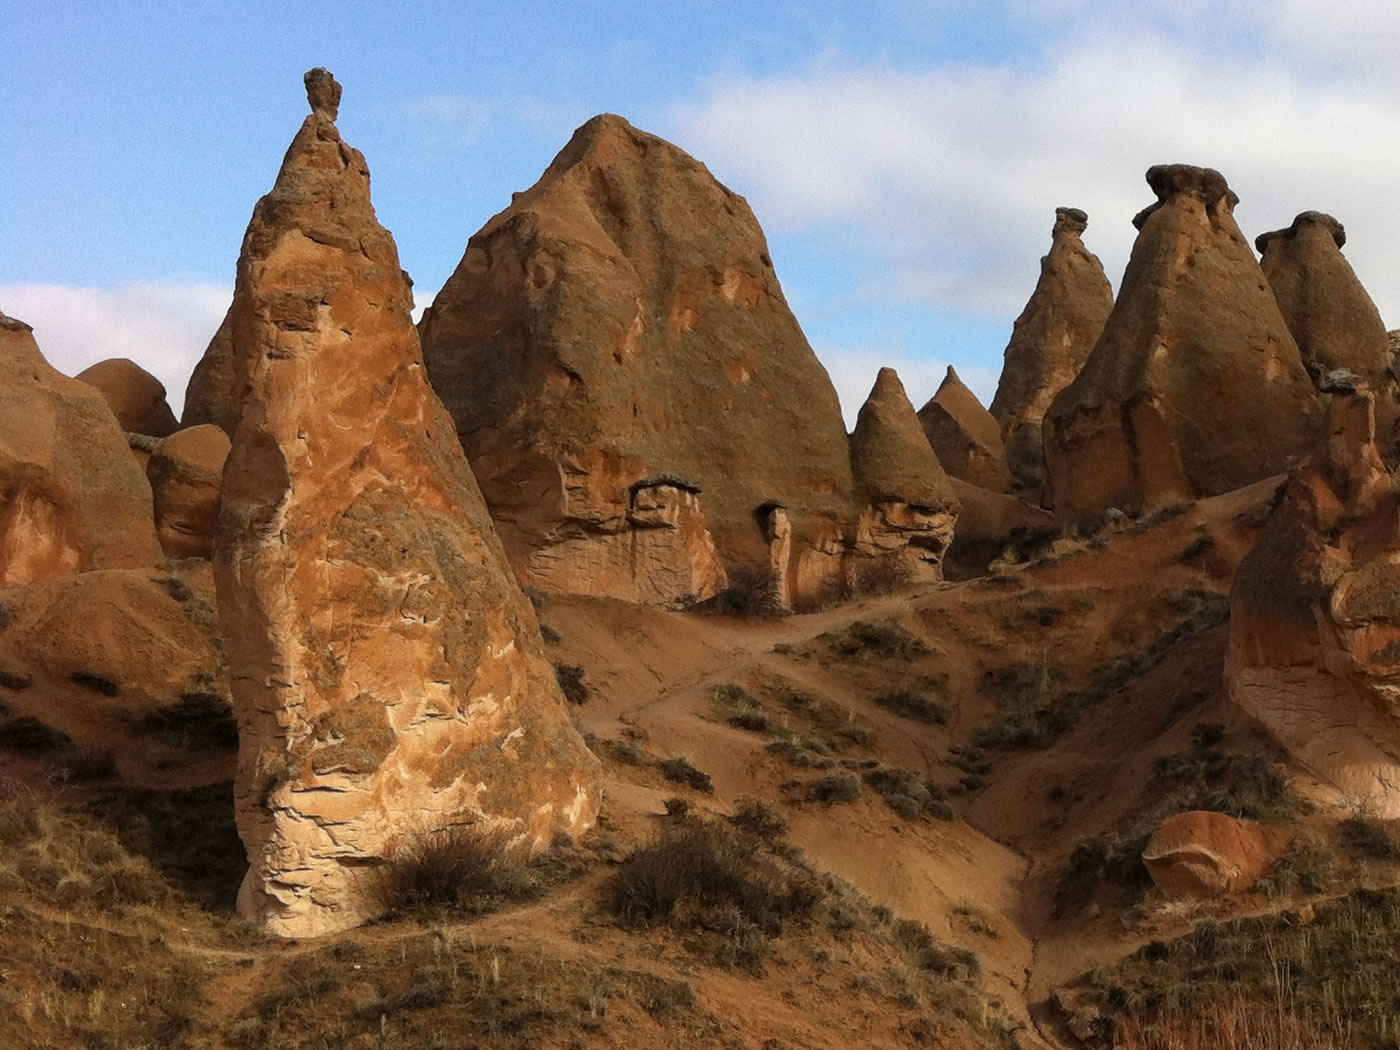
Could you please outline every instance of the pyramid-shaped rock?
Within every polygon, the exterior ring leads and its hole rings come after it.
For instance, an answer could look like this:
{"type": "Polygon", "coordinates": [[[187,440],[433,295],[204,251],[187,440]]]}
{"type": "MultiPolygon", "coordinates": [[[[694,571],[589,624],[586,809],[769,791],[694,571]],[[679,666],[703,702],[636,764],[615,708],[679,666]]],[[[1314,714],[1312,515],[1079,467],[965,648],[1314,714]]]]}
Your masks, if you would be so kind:
{"type": "Polygon", "coordinates": [[[428,384],[394,240],[374,217],[364,156],[343,142],[334,122],[340,89],[324,69],[306,75],[312,110],[289,148],[274,186],[255,208],[238,262],[231,328],[236,388],[247,391],[227,464],[214,554],[219,610],[229,650],[240,735],[235,814],[251,865],[239,896],[240,912],[281,935],[310,936],[349,927],[376,913],[375,873],[399,847],[469,824],[505,835],[522,854],[539,850],[560,832],[578,834],[591,822],[599,801],[599,766],[570,723],[529,604],[517,587],[446,413],[428,384]]]}
{"type": "Polygon", "coordinates": [[[1114,306],[1100,338],[1078,377],[1054,399],[1044,421],[1048,498],[1062,520],[1086,518],[1114,506],[1131,513],[1228,491],[1284,470],[1308,449],[1315,395],[1293,339],[1255,259],[1232,216],[1237,198],[1218,171],[1181,165],[1149,168],[1146,178],[1159,200],[1134,219],[1139,232],[1114,306]]]}
{"type": "Polygon", "coordinates": [[[934,397],[918,411],[918,418],[939,461],[948,475],[995,492],[1005,492],[1010,486],[1011,480],[1000,428],[996,421],[968,387],[963,383],[953,367],[949,365],[944,379],[934,397]]]}
{"type": "Polygon", "coordinates": [[[75,378],[97,388],[108,402],[123,429],[128,432],[160,438],[170,435],[177,429],[176,420],[166,400],[166,389],[158,379],[129,359],[118,358],[101,361],[80,372],[75,378]]]}
{"type": "Polygon", "coordinates": [[[851,438],[851,463],[857,489],[865,508],[857,532],[856,552],[890,566],[909,583],[941,580],[943,556],[952,541],[959,504],[949,480],[927,440],[914,409],[895,370],[883,367],[861,411],[851,438]]]}
{"type": "Polygon", "coordinates": [[[161,557],[153,523],[151,490],[107,401],[95,387],[64,376],[46,362],[28,325],[0,313],[0,587],[18,586],[86,570],[152,566],[161,557]]]}
{"type": "Polygon", "coordinates": [[[1388,335],[1378,310],[1341,251],[1346,242],[1344,226],[1328,214],[1312,211],[1300,213],[1288,228],[1259,235],[1255,243],[1262,256],[1261,266],[1308,369],[1319,379],[1332,370],[1346,369],[1366,379],[1375,391],[1389,381],[1390,352],[1388,335]]]}
{"type": "Polygon", "coordinates": [[[1232,596],[1226,677],[1232,699],[1271,730],[1288,749],[1353,802],[1382,817],[1400,818],[1400,604],[1400,500],[1375,442],[1374,400],[1369,390],[1332,387],[1325,438],[1316,452],[1291,478],[1283,500],[1238,570],[1232,596]]]}
{"type": "Polygon", "coordinates": [[[1015,488],[1038,489],[1043,481],[1043,455],[1040,423],[1053,398],[1075,379],[1100,335],[1113,305],[1112,290],[1098,258],[1087,250],[1081,237],[1087,226],[1087,215],[1077,208],[1057,208],[1050,251],[1042,260],[1039,280],[1021,315],[1017,318],[1005,352],[1003,370],[989,410],[1001,429],[1015,488]]]}
{"type": "Polygon", "coordinates": [[[681,604],[771,572],[795,598],[840,571],[842,534],[855,519],[846,435],[835,390],[785,302],[761,229],[747,204],[679,148],[607,114],[582,125],[538,181],[471,237],[462,260],[420,323],[433,385],[448,407],[520,579],[548,590],[606,595],[649,603],[681,604]]]}

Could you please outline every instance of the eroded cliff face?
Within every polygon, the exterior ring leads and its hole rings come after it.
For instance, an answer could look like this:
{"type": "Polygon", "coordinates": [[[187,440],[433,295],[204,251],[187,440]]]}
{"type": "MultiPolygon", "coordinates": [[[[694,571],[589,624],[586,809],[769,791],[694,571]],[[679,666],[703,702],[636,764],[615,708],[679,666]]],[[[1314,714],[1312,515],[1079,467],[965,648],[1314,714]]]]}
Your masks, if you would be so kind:
{"type": "Polygon", "coordinates": [[[311,936],[346,928],[373,916],[375,871],[398,844],[468,824],[499,831],[524,853],[544,848],[559,831],[577,835],[592,821],[599,801],[599,765],[570,724],[530,607],[514,581],[447,414],[429,387],[410,313],[412,297],[392,238],[373,216],[365,158],[342,140],[334,122],[341,90],[326,71],[314,69],[306,78],[312,111],[290,146],[273,190],[257,204],[240,254],[230,328],[235,389],[246,391],[227,464],[215,548],[219,609],[228,647],[240,737],[236,815],[251,865],[238,899],[241,913],[280,935],[311,936]]]}
{"type": "Polygon", "coordinates": [[[681,604],[717,593],[729,578],[762,577],[789,602],[841,574],[841,552],[857,519],[843,423],[834,389],[785,303],[762,233],[747,204],[680,149],[609,115],[585,123],[538,181],[471,238],[463,259],[420,323],[431,380],[449,409],[516,571],[527,584],[663,604],[681,604]],[[785,507],[790,551],[782,566],[773,566],[769,507],[785,507]]]}
{"type": "Polygon", "coordinates": [[[1047,497],[1062,520],[1082,519],[1114,506],[1131,513],[1225,492],[1287,469],[1310,449],[1316,397],[1293,338],[1232,214],[1237,198],[1217,171],[1180,165],[1149,168],[1148,181],[1159,200],[1134,220],[1140,231],[1115,304],[1098,341],[1078,377],[1054,399],[1043,422],[1047,475],[1047,497]]]}
{"type": "Polygon", "coordinates": [[[151,490],[108,403],[95,387],[64,376],[46,362],[27,323],[0,314],[0,587],[15,587],[89,570],[145,567],[153,564],[161,557],[153,523],[151,490]]]}
{"type": "Polygon", "coordinates": [[[942,579],[942,560],[953,538],[960,505],[894,369],[882,368],[860,413],[851,440],[852,471],[864,506],[855,537],[851,582],[859,587],[862,574],[887,572],[898,582],[934,582],[942,579]]]}
{"type": "Polygon", "coordinates": [[[1384,816],[1400,818],[1400,601],[1400,513],[1395,484],[1382,461],[1375,440],[1374,398],[1367,389],[1333,387],[1323,446],[1292,476],[1282,503],[1239,570],[1232,597],[1231,628],[1226,674],[1232,700],[1268,726],[1287,748],[1357,805],[1384,816]]]}
{"type": "Polygon", "coordinates": [[[1089,217],[1080,209],[1057,207],[1050,252],[1041,259],[1041,273],[1032,295],[1014,325],[1013,333],[1005,350],[1003,371],[989,410],[1001,430],[1014,488],[1025,491],[1037,490],[1043,485],[1044,461],[1040,424],[1054,397],[1076,378],[1101,334],[1113,305],[1112,289],[1098,258],[1086,249],[1082,239],[1089,217]]]}

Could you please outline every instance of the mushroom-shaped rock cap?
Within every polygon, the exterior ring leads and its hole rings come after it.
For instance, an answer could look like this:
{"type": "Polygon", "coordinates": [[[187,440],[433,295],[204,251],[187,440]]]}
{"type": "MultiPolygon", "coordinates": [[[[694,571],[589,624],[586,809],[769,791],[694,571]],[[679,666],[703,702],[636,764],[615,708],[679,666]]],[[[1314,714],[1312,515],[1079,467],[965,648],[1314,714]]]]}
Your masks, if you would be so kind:
{"type": "Polygon", "coordinates": [[[1329,214],[1316,211],[1305,211],[1297,215],[1289,227],[1260,234],[1255,241],[1256,250],[1262,255],[1266,253],[1271,242],[1285,238],[1294,239],[1305,229],[1311,227],[1320,227],[1329,232],[1338,250],[1346,245],[1346,235],[1344,225],[1329,214]]]}
{"type": "Polygon", "coordinates": [[[1081,234],[1086,230],[1088,223],[1087,213],[1080,209],[1071,207],[1056,207],[1056,219],[1051,233],[1056,236],[1065,233],[1081,234]]]}
{"type": "Polygon", "coordinates": [[[880,369],[875,384],[860,411],[851,442],[852,469],[856,483],[871,503],[898,502],[918,507],[956,510],[958,502],[948,478],[927,439],[915,411],[895,370],[887,367],[880,369]]]}
{"type": "Polygon", "coordinates": [[[308,101],[313,112],[324,112],[334,121],[337,117],[343,89],[329,70],[323,67],[317,67],[305,72],[304,79],[308,101]]]}
{"type": "Polygon", "coordinates": [[[27,332],[32,331],[32,326],[20,320],[7,316],[0,310],[0,330],[23,332],[27,332]]]}
{"type": "Polygon", "coordinates": [[[1158,197],[1157,202],[1137,214],[1133,220],[1134,226],[1140,230],[1148,217],[1175,197],[1185,195],[1202,202],[1208,210],[1215,209],[1223,200],[1227,211],[1232,211],[1240,199],[1229,187],[1225,177],[1217,170],[1182,164],[1154,165],[1146,171],[1145,179],[1158,197]]]}

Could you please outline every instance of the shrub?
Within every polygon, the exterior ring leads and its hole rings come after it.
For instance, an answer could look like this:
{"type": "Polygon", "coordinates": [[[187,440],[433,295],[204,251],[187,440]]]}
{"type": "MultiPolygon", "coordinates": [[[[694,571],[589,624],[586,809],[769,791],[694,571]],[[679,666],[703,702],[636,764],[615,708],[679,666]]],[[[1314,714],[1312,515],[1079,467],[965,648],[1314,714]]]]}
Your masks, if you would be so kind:
{"type": "Polygon", "coordinates": [[[846,774],[833,774],[821,778],[809,785],[808,794],[812,800],[827,803],[839,803],[852,801],[860,797],[861,793],[860,781],[855,776],[846,774]]]}
{"type": "Polygon", "coordinates": [[[942,725],[947,723],[949,712],[945,706],[920,694],[907,691],[896,691],[878,696],[875,700],[876,704],[906,718],[927,724],[942,725]]]}
{"type": "Polygon", "coordinates": [[[498,908],[505,901],[533,897],[539,887],[526,868],[507,853],[509,831],[484,829],[471,824],[433,832],[414,834],[390,850],[368,881],[369,895],[377,911],[390,918],[446,912],[476,916],[498,908]]]}
{"type": "Polygon", "coordinates": [[[709,775],[696,768],[686,757],[674,757],[660,761],[657,768],[668,781],[684,784],[696,790],[706,793],[714,793],[713,783],[709,775]]]}
{"type": "Polygon", "coordinates": [[[894,923],[892,934],[895,943],[906,952],[916,967],[955,980],[970,980],[980,975],[981,967],[979,957],[971,950],[943,945],[923,923],[902,918],[894,923]]]}
{"type": "Polygon", "coordinates": [[[1184,562],[1194,561],[1204,556],[1214,549],[1216,542],[1212,536],[1205,535],[1196,539],[1183,550],[1179,557],[1179,561],[1184,562]]]}
{"type": "Polygon", "coordinates": [[[1372,818],[1356,816],[1343,821],[1338,828],[1338,835],[1344,849],[1355,858],[1391,862],[1400,861],[1400,843],[1392,829],[1382,822],[1372,818]]]}
{"type": "Polygon", "coordinates": [[[771,843],[780,839],[787,833],[788,824],[776,810],[765,804],[752,799],[745,798],[740,800],[733,815],[728,818],[730,823],[744,832],[766,842],[771,843]]]}
{"type": "Polygon", "coordinates": [[[70,738],[64,733],[30,717],[21,717],[0,724],[0,750],[22,755],[39,756],[61,749],[70,743],[70,738]]]}
{"type": "Polygon", "coordinates": [[[547,643],[556,644],[562,641],[562,634],[555,628],[551,625],[544,623],[540,623],[540,633],[543,640],[547,643]]]}
{"type": "Polygon", "coordinates": [[[578,665],[556,662],[554,666],[557,681],[564,696],[571,703],[579,705],[586,703],[591,695],[591,688],[585,680],[585,669],[578,665]]]}
{"type": "Polygon", "coordinates": [[[856,621],[837,631],[824,633],[819,637],[842,656],[868,655],[912,659],[925,655],[929,652],[928,646],[892,619],[876,622],[856,621]]]}
{"type": "Polygon", "coordinates": [[[882,797],[889,806],[906,819],[913,820],[928,816],[940,819],[952,819],[953,814],[945,793],[941,788],[910,770],[885,768],[867,769],[862,775],[865,784],[882,797]]]}
{"type": "Polygon", "coordinates": [[[168,746],[188,750],[226,753],[236,751],[239,743],[238,728],[230,700],[217,694],[192,691],[181,696],[178,703],[148,714],[135,723],[135,730],[155,737],[168,746]]]}

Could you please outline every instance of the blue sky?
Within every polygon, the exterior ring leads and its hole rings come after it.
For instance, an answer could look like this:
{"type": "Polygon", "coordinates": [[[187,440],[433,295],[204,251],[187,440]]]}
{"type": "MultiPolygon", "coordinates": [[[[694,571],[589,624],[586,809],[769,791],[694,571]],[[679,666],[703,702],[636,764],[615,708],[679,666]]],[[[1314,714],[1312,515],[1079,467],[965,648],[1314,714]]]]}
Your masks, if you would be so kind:
{"type": "Polygon", "coordinates": [[[1399,204],[1391,182],[1400,160],[1399,6],[1391,0],[1242,0],[1136,0],[769,2],[614,3],[298,4],[79,3],[9,4],[0,19],[8,54],[0,76],[0,309],[29,321],[51,361],[69,373],[105,356],[130,356],[162,376],[177,407],[187,374],[226,306],[242,229],[305,111],[301,71],[323,63],[346,85],[340,129],[371,163],[376,205],[424,299],[452,272],[470,234],[538,176],[575,127],[594,113],[612,110],[688,149],[754,205],[793,307],[853,415],[879,364],[898,366],[916,402],[930,396],[948,361],[987,399],[1013,319],[1032,288],[1057,204],[1089,210],[1088,241],[1116,285],[1132,241],[1131,215],[1152,199],[1141,178],[1149,163],[1181,161],[1220,167],[1243,199],[1238,215],[1247,235],[1284,225],[1301,209],[1331,210],[1352,232],[1347,252],[1391,325],[1400,325],[1399,204]]]}

